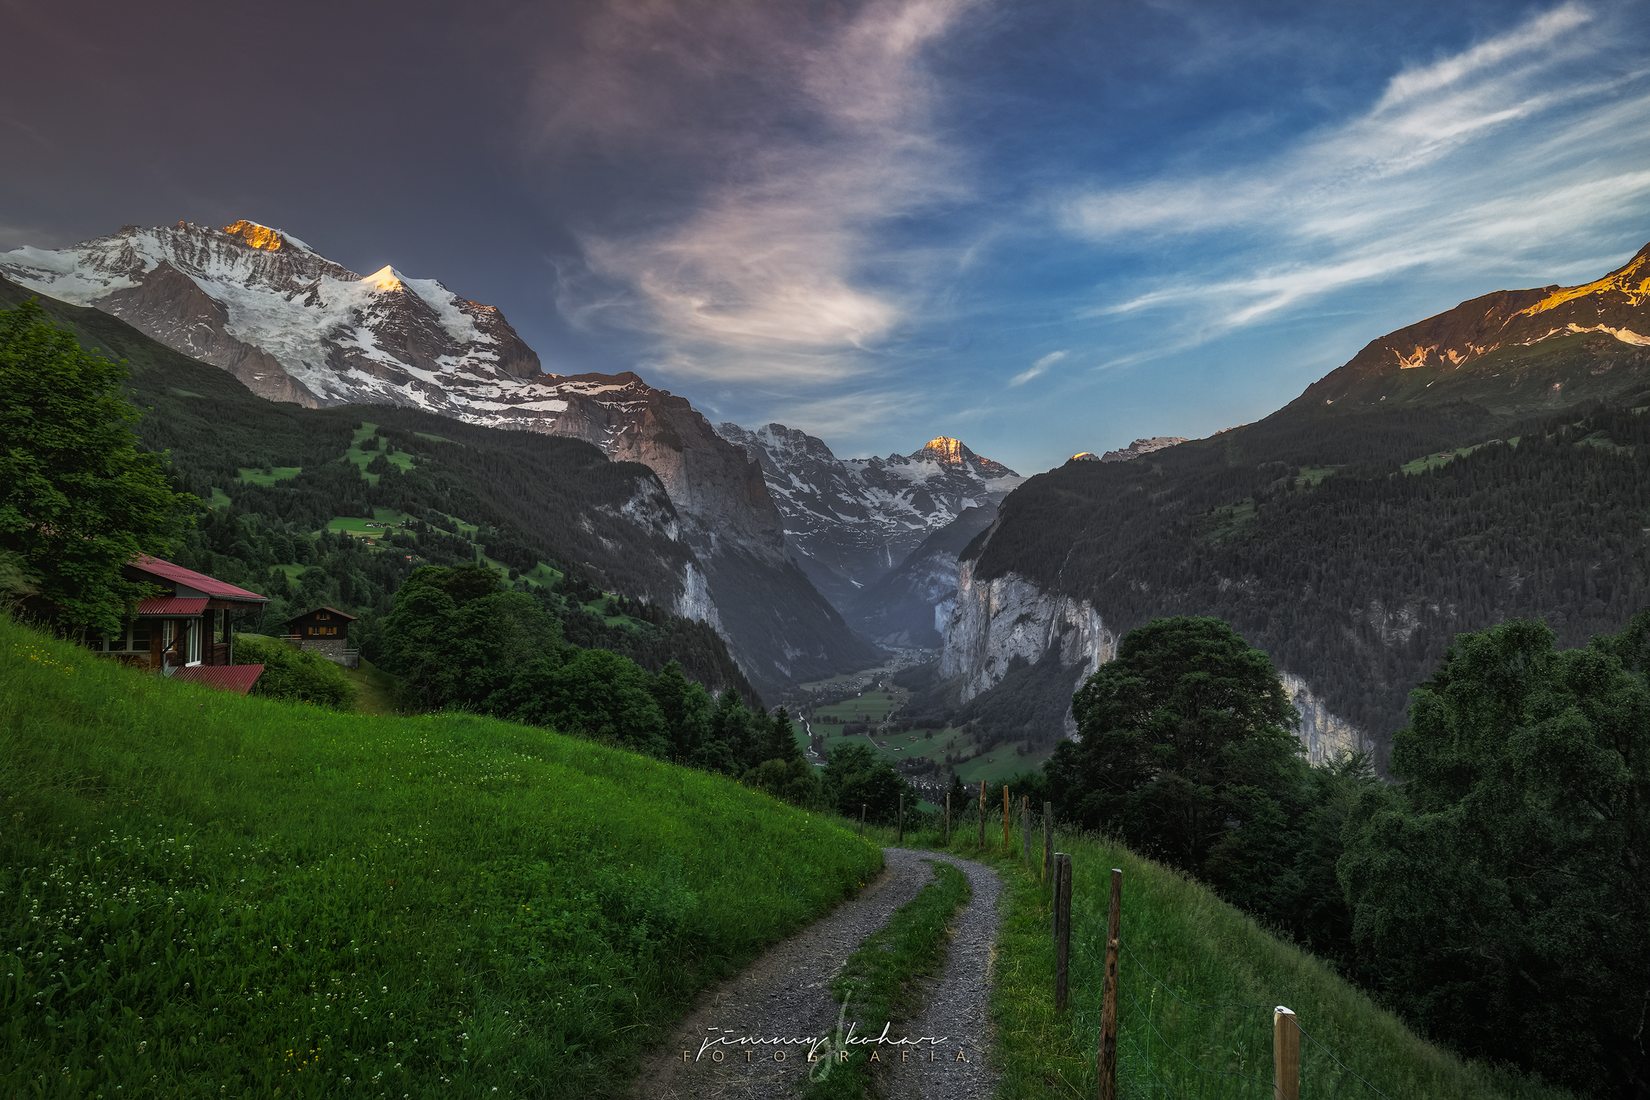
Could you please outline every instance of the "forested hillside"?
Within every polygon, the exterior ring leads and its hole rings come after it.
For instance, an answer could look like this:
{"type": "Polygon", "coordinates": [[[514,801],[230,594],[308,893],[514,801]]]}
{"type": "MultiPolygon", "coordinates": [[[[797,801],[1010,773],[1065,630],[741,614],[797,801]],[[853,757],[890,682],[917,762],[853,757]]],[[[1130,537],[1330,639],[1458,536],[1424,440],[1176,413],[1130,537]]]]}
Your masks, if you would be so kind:
{"type": "MultiPolygon", "coordinates": [[[[714,688],[731,686],[749,700],[756,696],[712,626],[673,614],[691,554],[667,534],[676,520],[663,488],[645,466],[610,462],[595,448],[577,440],[476,427],[412,410],[381,407],[310,409],[259,399],[226,372],[191,360],[96,311],[39,299],[46,313],[85,344],[127,361],[131,396],[144,413],[137,430],[146,447],[167,451],[181,485],[208,504],[175,556],[182,563],[273,596],[264,628],[278,633],[285,615],[322,602],[365,615],[356,636],[373,648],[374,616],[388,611],[396,588],[419,565],[489,562],[555,613],[569,642],[613,649],[655,671],[674,658],[689,676],[714,688]]],[[[35,297],[0,279],[0,309],[35,297]]]]}
{"type": "Polygon", "coordinates": [[[967,550],[983,578],[1013,572],[1051,590],[1089,599],[1118,634],[1159,615],[1210,614],[1226,619],[1380,744],[1401,724],[1406,693],[1436,665],[1454,634],[1522,615],[1546,619],[1566,646],[1615,628],[1650,601],[1650,424],[1637,397],[1625,395],[1614,406],[1592,405],[1513,420],[1467,402],[1362,410],[1293,407],[1260,422],[1124,464],[1070,464],[1030,481],[1005,502],[1001,524],[967,550]]]}

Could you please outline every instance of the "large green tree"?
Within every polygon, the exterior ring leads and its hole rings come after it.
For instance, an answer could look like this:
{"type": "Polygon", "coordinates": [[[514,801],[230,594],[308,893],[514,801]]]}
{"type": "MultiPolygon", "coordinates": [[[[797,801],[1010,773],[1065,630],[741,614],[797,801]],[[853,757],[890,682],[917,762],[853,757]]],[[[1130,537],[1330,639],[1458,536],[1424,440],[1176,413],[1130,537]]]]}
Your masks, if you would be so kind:
{"type": "Polygon", "coordinates": [[[905,780],[888,762],[867,743],[841,743],[830,751],[822,777],[826,800],[836,812],[851,819],[858,819],[863,806],[869,821],[892,824],[897,816],[901,794],[907,795],[907,805],[914,810],[915,801],[905,780]]]}
{"type": "Polygon", "coordinates": [[[1402,785],[1366,795],[1350,823],[1340,873],[1354,916],[1353,933],[1365,977],[1429,1032],[1472,1054],[1518,1063],[1593,1095],[1650,1093],[1650,1060],[1644,1039],[1650,997],[1650,681],[1650,613],[1641,613],[1624,632],[1569,651],[1556,650],[1552,631],[1539,621],[1516,621],[1458,638],[1434,676],[1413,693],[1409,723],[1394,739],[1392,766],[1402,785]]]}
{"type": "Polygon", "coordinates": [[[1138,848],[1196,873],[1233,856],[1232,850],[1268,845],[1276,826],[1277,806],[1300,777],[1299,746],[1291,731],[1297,717],[1268,658],[1219,620],[1200,616],[1159,619],[1124,636],[1116,659],[1102,666],[1077,692],[1072,706],[1082,740],[1061,743],[1046,769],[1051,794],[1062,817],[1089,827],[1116,830],[1138,848]]]}
{"type": "Polygon", "coordinates": [[[163,457],[140,449],[132,428],[139,415],[122,390],[125,368],[101,354],[83,349],[72,334],[55,326],[32,300],[13,310],[0,310],[0,571],[12,589],[25,588],[38,595],[65,629],[113,632],[146,588],[125,578],[122,568],[140,553],[165,554],[199,504],[170,486],[163,457]]]}

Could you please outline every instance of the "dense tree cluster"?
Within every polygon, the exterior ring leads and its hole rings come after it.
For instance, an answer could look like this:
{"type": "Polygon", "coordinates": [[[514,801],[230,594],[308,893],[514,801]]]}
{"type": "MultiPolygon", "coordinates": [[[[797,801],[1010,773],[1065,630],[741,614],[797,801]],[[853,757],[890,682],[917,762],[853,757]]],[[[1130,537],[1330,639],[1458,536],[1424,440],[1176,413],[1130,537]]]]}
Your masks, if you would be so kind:
{"type": "Polygon", "coordinates": [[[1310,768],[1290,732],[1294,716],[1270,661],[1217,619],[1159,619],[1124,636],[1118,655],[1085,683],[1073,702],[1083,740],[1058,747],[1042,777],[1062,819],[1119,836],[1133,847],[1194,874],[1227,898],[1343,967],[1430,1034],[1473,1056],[1514,1063],[1590,1094],[1644,1095],[1650,1076],[1641,1030],[1650,993],[1650,702],[1650,613],[1641,613],[1623,632],[1562,652],[1545,624],[1519,620],[1459,638],[1430,679],[1414,693],[1409,723],[1395,738],[1391,765],[1401,784],[1381,785],[1358,756],[1310,768]]]}
{"type": "Polygon", "coordinates": [[[771,714],[747,708],[736,691],[725,690],[716,698],[672,661],[654,674],[620,654],[568,644],[557,619],[529,594],[507,588],[495,569],[472,566],[417,568],[397,592],[392,608],[379,625],[381,665],[400,680],[405,704],[416,710],[460,709],[542,726],[622,746],[665,760],[733,776],[788,800],[811,806],[821,803],[820,782],[798,744],[791,719],[783,707],[771,714]]]}
{"type": "Polygon", "coordinates": [[[1341,864],[1360,976],[1431,1034],[1471,1054],[1522,1065],[1589,1094],[1650,1095],[1650,1057],[1644,1039],[1650,996],[1650,686],[1650,613],[1642,613],[1617,635],[1598,637],[1585,647],[1559,651],[1546,624],[1517,620],[1458,640],[1436,672],[1414,695],[1408,724],[1395,738],[1391,765],[1401,785],[1366,793],[1353,815],[1341,864]]]}
{"type": "Polygon", "coordinates": [[[0,572],[1,597],[36,600],[38,609],[72,630],[115,631],[145,587],[124,577],[122,570],[138,553],[164,553],[181,533],[197,505],[170,486],[163,457],[140,450],[133,428],[137,415],[121,391],[126,372],[118,363],[81,347],[72,334],[54,325],[38,305],[27,301],[18,308],[0,311],[0,572]]]}
{"type": "Polygon", "coordinates": [[[1199,876],[1227,898],[1331,957],[1344,954],[1346,910],[1335,875],[1340,829],[1358,788],[1373,782],[1365,760],[1353,758],[1326,769],[1309,768],[1293,731],[1297,718],[1269,659],[1220,621],[1206,616],[1157,620],[1124,636],[1117,657],[1088,679],[1072,702],[1082,740],[1060,744],[1044,770],[1048,793],[1062,818],[1119,835],[1136,849],[1199,876]]]}

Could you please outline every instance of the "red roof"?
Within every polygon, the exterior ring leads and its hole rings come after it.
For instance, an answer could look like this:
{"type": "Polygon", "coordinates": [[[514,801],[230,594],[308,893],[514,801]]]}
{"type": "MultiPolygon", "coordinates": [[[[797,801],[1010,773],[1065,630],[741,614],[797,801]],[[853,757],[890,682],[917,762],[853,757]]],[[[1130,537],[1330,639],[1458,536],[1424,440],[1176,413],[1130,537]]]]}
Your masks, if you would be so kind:
{"type": "Polygon", "coordinates": [[[185,597],[157,596],[140,600],[135,611],[138,616],[183,617],[192,617],[202,615],[210,601],[205,597],[185,597]]]}
{"type": "Polygon", "coordinates": [[[204,593],[211,598],[264,603],[267,597],[161,559],[141,554],[132,563],[133,567],[145,573],[204,593]]]}
{"type": "Polygon", "coordinates": [[[207,666],[201,665],[179,668],[171,675],[173,680],[200,684],[221,690],[229,691],[242,695],[247,694],[260,676],[265,666],[261,664],[248,665],[207,666]]]}

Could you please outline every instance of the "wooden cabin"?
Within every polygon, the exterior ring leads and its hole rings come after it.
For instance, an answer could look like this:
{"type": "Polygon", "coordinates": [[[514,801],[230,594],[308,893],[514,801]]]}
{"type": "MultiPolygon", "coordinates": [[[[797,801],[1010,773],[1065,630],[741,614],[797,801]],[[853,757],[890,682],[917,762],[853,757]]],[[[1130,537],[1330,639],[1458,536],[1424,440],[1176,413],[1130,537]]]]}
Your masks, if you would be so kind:
{"type": "Polygon", "coordinates": [[[357,618],[333,607],[321,606],[287,620],[286,640],[301,649],[314,652],[337,664],[352,668],[359,664],[359,651],[348,647],[348,626],[357,618]]]}
{"type": "Polygon", "coordinates": [[[237,614],[257,609],[267,602],[266,597],[161,559],[142,554],[126,568],[127,577],[161,590],[139,602],[117,635],[92,638],[93,650],[122,662],[183,680],[198,682],[245,695],[263,672],[263,664],[241,665],[234,664],[232,622],[237,614]]]}

